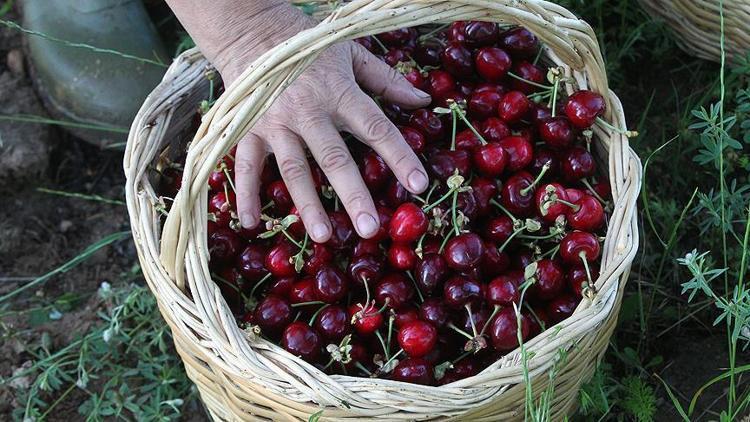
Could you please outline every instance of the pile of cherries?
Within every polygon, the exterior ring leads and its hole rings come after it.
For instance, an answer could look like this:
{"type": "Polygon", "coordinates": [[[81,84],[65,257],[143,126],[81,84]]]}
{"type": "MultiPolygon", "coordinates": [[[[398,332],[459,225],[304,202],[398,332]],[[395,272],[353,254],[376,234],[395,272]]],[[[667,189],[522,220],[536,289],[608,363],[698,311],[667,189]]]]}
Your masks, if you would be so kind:
{"type": "Polygon", "coordinates": [[[376,99],[429,170],[432,186],[420,196],[409,194],[374,151],[354,140],[348,143],[377,205],[381,228],[372,239],[359,238],[320,168],[310,159],[314,178],[333,227],[332,239],[323,245],[309,240],[283,180],[271,159],[262,176],[263,223],[254,230],[243,229],[236,218],[232,152],[225,157],[210,176],[208,239],[211,270],[227,301],[250,336],[259,335],[330,374],[385,378],[427,385],[439,385],[472,376],[545,329],[571,315],[581,298],[594,295],[609,188],[607,180],[599,178],[591,151],[592,125],[606,109],[600,94],[583,89],[566,96],[561,85],[570,83],[560,68],[540,66],[540,44],[536,36],[522,27],[503,28],[488,22],[456,22],[447,27],[400,29],[356,40],[406,76],[413,85],[433,96],[431,107],[410,111],[376,99]]]}

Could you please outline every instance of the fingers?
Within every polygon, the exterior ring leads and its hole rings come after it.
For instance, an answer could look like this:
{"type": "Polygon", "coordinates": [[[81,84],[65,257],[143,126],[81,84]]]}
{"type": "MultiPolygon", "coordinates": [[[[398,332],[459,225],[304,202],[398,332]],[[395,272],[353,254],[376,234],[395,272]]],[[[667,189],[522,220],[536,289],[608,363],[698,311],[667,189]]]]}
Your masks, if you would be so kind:
{"type": "Polygon", "coordinates": [[[375,95],[384,97],[386,100],[404,107],[413,109],[428,106],[432,100],[428,94],[414,87],[397,71],[384,62],[380,60],[360,45],[352,42],[353,67],[357,82],[375,95]]]}
{"type": "Polygon", "coordinates": [[[332,122],[327,119],[313,119],[302,126],[298,133],[303,133],[309,149],[325,173],[351,219],[357,232],[361,237],[369,238],[376,234],[379,227],[378,215],[371,196],[362,179],[357,166],[350,154],[347,147],[332,122]]]}
{"type": "Polygon", "coordinates": [[[246,228],[252,228],[256,227],[260,220],[260,199],[259,195],[260,183],[260,176],[263,169],[264,162],[267,154],[262,140],[252,133],[248,133],[238,144],[235,160],[235,185],[237,200],[237,207],[241,225],[246,228]]]}
{"type": "Polygon", "coordinates": [[[318,243],[324,243],[330,238],[331,232],[330,221],[322,205],[316,189],[302,144],[298,136],[289,130],[277,130],[267,134],[267,140],[273,149],[281,175],[296,206],[305,227],[312,240],[318,243]]]}
{"type": "Polygon", "coordinates": [[[342,109],[337,111],[338,120],[343,123],[352,134],[375,150],[384,160],[404,187],[411,192],[417,194],[422,192],[428,187],[428,180],[425,169],[416,155],[396,127],[382,112],[375,102],[363,92],[357,89],[355,94],[350,95],[348,100],[342,104],[342,109]]]}

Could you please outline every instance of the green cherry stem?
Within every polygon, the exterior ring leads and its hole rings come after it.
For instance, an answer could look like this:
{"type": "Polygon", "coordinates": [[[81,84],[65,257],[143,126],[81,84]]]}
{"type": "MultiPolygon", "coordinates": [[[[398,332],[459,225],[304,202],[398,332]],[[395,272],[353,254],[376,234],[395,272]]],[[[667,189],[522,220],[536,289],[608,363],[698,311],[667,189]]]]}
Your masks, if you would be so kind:
{"type": "MultiPolygon", "coordinates": [[[[484,138],[476,129],[466,117],[465,114],[458,105],[457,103],[451,102],[449,106],[451,110],[461,118],[468,127],[480,141],[482,145],[486,145],[487,141],[484,138]]],[[[454,133],[454,145],[455,143],[455,131],[454,133]]],[[[454,120],[454,131],[455,129],[455,118],[454,120]]]]}
{"type": "Polygon", "coordinates": [[[503,307],[499,305],[495,305],[491,314],[487,320],[480,333],[480,335],[484,335],[488,326],[489,326],[492,320],[495,316],[502,308],[503,307]]]}
{"type": "Polygon", "coordinates": [[[553,85],[551,98],[548,104],[548,108],[549,106],[551,110],[551,117],[556,117],[556,104],[560,79],[559,75],[555,74],[554,79],[554,83],[553,85]]]}
{"type": "Polygon", "coordinates": [[[520,81],[522,81],[528,84],[542,89],[549,90],[551,86],[544,85],[528,80],[517,75],[511,72],[507,72],[508,76],[509,76],[520,81]]]}
{"type": "Polygon", "coordinates": [[[451,106],[452,122],[452,126],[451,145],[450,149],[451,151],[455,151],[456,144],[457,126],[457,111],[452,107],[451,106]]]}
{"type": "Polygon", "coordinates": [[[580,257],[582,261],[586,272],[588,284],[588,288],[589,288],[591,292],[595,293],[596,291],[596,287],[593,282],[590,270],[587,259],[586,253],[582,251],[582,252],[579,253],[579,257],[580,257]]]}
{"type": "Polygon", "coordinates": [[[584,178],[580,180],[589,190],[593,196],[599,200],[602,204],[606,203],[606,201],[599,195],[586,178],[584,178]]]}
{"type": "Polygon", "coordinates": [[[329,305],[330,304],[325,304],[318,309],[315,312],[309,320],[308,325],[311,326],[312,326],[315,320],[322,310],[328,307],[329,305]]]}
{"type": "Polygon", "coordinates": [[[452,188],[441,197],[435,202],[422,208],[422,209],[425,214],[444,201],[451,197],[456,190],[457,192],[457,188],[452,188]]]}
{"type": "Polygon", "coordinates": [[[445,237],[441,243],[441,245],[438,251],[438,253],[442,254],[443,251],[449,240],[453,237],[454,233],[454,231],[452,230],[448,232],[445,237]]]}
{"type": "Polygon", "coordinates": [[[458,192],[457,190],[453,192],[452,208],[451,206],[452,222],[456,237],[460,235],[460,229],[457,222],[457,204],[458,192]]]}
{"type": "Polygon", "coordinates": [[[321,305],[326,303],[322,301],[310,301],[308,302],[303,302],[292,304],[291,305],[293,308],[311,305],[321,305]]]}
{"type": "Polygon", "coordinates": [[[520,190],[520,194],[525,197],[531,190],[535,189],[538,184],[542,179],[547,171],[548,171],[550,167],[550,163],[546,162],[543,166],[540,172],[532,183],[527,187],[520,190]]]}
{"type": "Polygon", "coordinates": [[[523,228],[516,229],[506,240],[498,249],[499,252],[503,252],[505,248],[514,238],[525,230],[525,227],[521,227],[523,228]]]}
{"type": "Polygon", "coordinates": [[[578,212],[580,209],[580,205],[575,204],[565,200],[558,198],[554,199],[551,199],[550,202],[557,202],[565,205],[569,207],[574,211],[572,212],[578,212]]]}
{"type": "Polygon", "coordinates": [[[472,335],[468,333],[459,328],[452,323],[449,323],[447,326],[458,333],[459,334],[465,337],[470,340],[471,340],[475,338],[471,336],[472,335]]]}
{"type": "Polygon", "coordinates": [[[467,312],[469,321],[472,329],[472,332],[474,336],[475,339],[478,335],[477,329],[471,312],[471,307],[469,303],[463,305],[467,312]]]}
{"type": "Polygon", "coordinates": [[[600,117],[596,117],[596,122],[605,127],[617,133],[625,136],[629,138],[636,137],[640,134],[636,131],[633,131],[616,127],[611,124],[600,117]]]}
{"type": "Polygon", "coordinates": [[[269,272],[254,285],[250,293],[250,297],[255,297],[255,293],[259,286],[261,285],[266,281],[271,278],[272,274],[269,272]]]}
{"type": "Polygon", "coordinates": [[[515,223],[519,220],[503,206],[498,202],[494,199],[491,199],[490,202],[491,204],[499,209],[505,214],[515,223]]]}

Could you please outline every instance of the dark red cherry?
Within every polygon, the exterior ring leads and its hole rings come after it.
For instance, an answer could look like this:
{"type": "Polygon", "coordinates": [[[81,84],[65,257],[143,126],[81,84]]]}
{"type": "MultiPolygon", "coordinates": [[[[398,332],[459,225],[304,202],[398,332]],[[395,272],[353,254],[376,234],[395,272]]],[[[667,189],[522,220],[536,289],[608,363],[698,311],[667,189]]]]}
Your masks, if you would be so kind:
{"type": "Polygon", "coordinates": [[[358,303],[350,306],[349,309],[349,319],[354,326],[355,330],[361,335],[366,336],[371,334],[378,330],[383,324],[383,316],[372,303],[366,306],[358,303]]]}
{"type": "Polygon", "coordinates": [[[223,169],[217,169],[212,171],[209,175],[208,183],[211,190],[215,192],[219,192],[223,191],[228,182],[227,176],[223,169]]]}
{"type": "Polygon", "coordinates": [[[319,358],[322,346],[322,341],[319,334],[313,328],[301,321],[291,323],[287,326],[282,335],[281,342],[281,346],[290,353],[301,358],[306,361],[311,362],[315,362],[319,358]]]}
{"type": "Polygon", "coordinates": [[[393,122],[398,125],[406,125],[410,123],[411,113],[402,108],[398,105],[392,103],[386,102],[381,102],[381,107],[385,115],[393,122]]]}
{"type": "MultiPolygon", "coordinates": [[[[512,350],[519,346],[518,338],[517,334],[519,329],[517,317],[515,310],[511,307],[506,307],[497,314],[491,322],[488,330],[493,347],[499,352],[507,352],[512,350]]],[[[527,319],[521,315],[521,336],[524,340],[529,336],[530,327],[527,319]]]]}
{"type": "Polygon", "coordinates": [[[443,107],[448,108],[450,104],[455,103],[463,104],[467,102],[467,97],[461,92],[455,90],[445,94],[441,96],[437,96],[433,97],[433,106],[443,107]]]}
{"type": "Polygon", "coordinates": [[[399,28],[390,31],[378,34],[377,37],[383,44],[390,47],[395,46],[401,46],[408,43],[411,40],[416,39],[417,35],[418,35],[416,29],[412,28],[399,28]]]}
{"type": "Polygon", "coordinates": [[[517,27],[508,30],[500,35],[500,45],[515,57],[531,59],[535,57],[539,48],[539,41],[536,36],[525,28],[521,27],[517,27]]]}
{"type": "Polygon", "coordinates": [[[447,308],[440,298],[427,298],[420,306],[419,311],[419,317],[420,319],[429,323],[439,329],[445,326],[449,316],[447,308]]]}
{"type": "Polygon", "coordinates": [[[375,51],[374,47],[375,43],[372,36],[366,36],[354,39],[354,41],[361,45],[366,49],[371,52],[375,51]]]}
{"type": "Polygon", "coordinates": [[[477,215],[477,204],[472,191],[467,191],[463,192],[460,192],[457,197],[457,210],[460,210],[471,222],[475,219],[477,215]]]}
{"type": "Polygon", "coordinates": [[[226,228],[220,227],[209,234],[207,241],[208,249],[210,256],[211,263],[216,264],[229,263],[234,261],[240,251],[242,242],[238,235],[233,230],[226,228]]]}
{"type": "Polygon", "coordinates": [[[350,219],[347,213],[343,211],[333,211],[328,213],[332,228],[332,233],[331,237],[326,244],[334,249],[343,249],[349,247],[354,242],[357,237],[350,219]]]}
{"type": "Polygon", "coordinates": [[[587,90],[582,90],[576,92],[569,96],[564,108],[564,112],[572,124],[579,129],[585,129],[593,125],[597,117],[602,115],[606,109],[606,103],[603,97],[599,94],[595,92],[587,90]]]}
{"type": "Polygon", "coordinates": [[[561,172],[566,181],[571,183],[576,182],[584,178],[592,176],[595,172],[596,166],[594,159],[591,153],[582,147],[573,147],[566,151],[561,160],[561,172]]]}
{"type": "Polygon", "coordinates": [[[416,282],[420,290],[426,294],[430,294],[441,286],[448,274],[448,267],[441,255],[434,253],[424,254],[424,258],[417,262],[414,272],[416,282]]]}
{"type": "Polygon", "coordinates": [[[444,376],[439,381],[440,386],[452,383],[475,375],[479,373],[481,367],[475,359],[471,357],[467,357],[454,364],[451,368],[446,371],[444,376]]]}
{"type": "Polygon", "coordinates": [[[398,330],[405,325],[419,319],[419,312],[413,307],[407,305],[393,312],[394,318],[394,324],[398,330]]]}
{"type": "Polygon", "coordinates": [[[503,172],[508,162],[509,158],[505,150],[500,143],[487,143],[476,148],[473,153],[473,161],[479,172],[488,177],[499,177],[503,172]]]}
{"type": "Polygon", "coordinates": [[[456,82],[456,87],[455,91],[461,93],[465,98],[469,98],[474,92],[475,85],[470,81],[464,80],[460,80],[456,82]]]}
{"type": "Polygon", "coordinates": [[[392,211],[388,208],[382,205],[378,205],[376,209],[378,213],[379,228],[375,235],[372,238],[373,240],[378,241],[384,241],[388,239],[388,231],[392,215],[392,211]]]}
{"type": "MultiPolygon", "coordinates": [[[[385,201],[388,206],[395,208],[408,201],[409,197],[409,193],[397,179],[392,178],[388,185],[386,189],[385,196],[385,201]]],[[[389,222],[392,215],[388,217],[389,222]]],[[[381,219],[381,225],[383,222],[381,219]]]]}
{"type": "Polygon", "coordinates": [[[276,180],[268,185],[266,189],[266,194],[267,198],[273,201],[275,209],[277,210],[282,214],[286,214],[294,204],[286,185],[283,180],[276,180]]]}
{"type": "Polygon", "coordinates": [[[604,223],[604,211],[601,203],[593,195],[583,194],[581,198],[573,203],[578,209],[566,207],[565,212],[567,212],[567,220],[572,229],[589,232],[593,232],[599,229],[604,223]]]}
{"type": "Polygon", "coordinates": [[[431,70],[428,74],[426,89],[431,96],[436,97],[442,97],[455,90],[456,84],[455,80],[451,74],[443,70],[431,70]]]}
{"type": "Polygon", "coordinates": [[[551,111],[547,106],[537,103],[532,102],[532,106],[527,116],[530,121],[537,124],[548,119],[552,117],[551,111]]]}
{"type": "Polygon", "coordinates": [[[417,63],[421,66],[429,66],[436,67],[440,65],[440,58],[442,51],[442,47],[436,43],[426,43],[424,44],[419,44],[416,48],[412,56],[417,63]]]}
{"type": "Polygon", "coordinates": [[[484,234],[485,238],[494,242],[499,245],[505,243],[515,230],[514,223],[510,217],[506,215],[499,215],[487,221],[484,234]]]}
{"type": "Polygon", "coordinates": [[[480,132],[486,141],[491,143],[500,141],[503,139],[512,135],[511,131],[507,124],[502,119],[495,117],[491,117],[482,122],[480,132]]]}
{"type": "Polygon", "coordinates": [[[293,284],[292,288],[289,294],[291,304],[312,302],[318,300],[315,287],[315,279],[311,277],[307,277],[293,284]]]}
{"type": "Polygon", "coordinates": [[[413,203],[409,202],[403,204],[396,209],[390,221],[389,228],[389,236],[396,242],[407,243],[416,241],[427,232],[429,224],[427,217],[420,207],[413,203]]]}
{"type": "Polygon", "coordinates": [[[352,258],[347,270],[350,279],[352,280],[361,287],[365,281],[371,286],[379,280],[382,275],[383,269],[383,265],[380,259],[373,255],[360,255],[352,258]]]}
{"type": "Polygon", "coordinates": [[[417,255],[410,244],[400,243],[393,242],[391,245],[387,253],[388,263],[392,269],[402,271],[409,271],[413,269],[417,261],[417,255]]]}
{"type": "Polygon", "coordinates": [[[477,334],[482,331],[489,321],[490,313],[486,308],[474,307],[477,309],[463,310],[463,312],[459,312],[455,319],[458,326],[467,333],[473,334],[476,329],[477,334]]]}
{"type": "Polygon", "coordinates": [[[485,291],[485,297],[487,302],[492,305],[510,306],[514,303],[519,303],[520,299],[520,292],[518,287],[511,277],[505,276],[499,276],[492,280],[485,291]]]}
{"type": "Polygon", "coordinates": [[[456,138],[456,149],[470,151],[472,151],[476,148],[482,145],[478,137],[470,129],[466,129],[457,133],[456,138]]]}
{"type": "Polygon", "coordinates": [[[254,323],[258,325],[264,334],[271,335],[277,335],[282,332],[287,325],[292,322],[293,318],[292,308],[287,300],[274,295],[269,295],[259,302],[254,311],[254,323]]]}
{"type": "MultiPolygon", "coordinates": [[[[582,263],[571,266],[566,273],[566,279],[568,284],[577,297],[581,298],[584,288],[588,286],[588,276],[582,263]]],[[[599,278],[599,269],[595,265],[592,269],[590,265],[591,277],[592,284],[599,278]]]]}
{"type": "Polygon", "coordinates": [[[457,43],[452,43],[444,49],[441,55],[441,61],[445,69],[454,76],[458,78],[465,79],[471,78],[474,73],[474,64],[470,50],[461,44],[457,43]]]}
{"type": "Polygon", "coordinates": [[[502,94],[492,91],[484,91],[482,92],[474,92],[469,99],[467,106],[469,112],[469,116],[476,119],[486,119],[495,116],[498,105],[502,97],[502,94]]]}
{"type": "Polygon", "coordinates": [[[434,367],[424,359],[420,358],[408,358],[399,362],[399,364],[395,367],[391,376],[393,380],[423,385],[430,385],[434,384],[434,367]]]}
{"type": "Polygon", "coordinates": [[[327,342],[338,344],[345,336],[351,332],[350,318],[346,310],[340,306],[333,305],[324,307],[317,316],[314,323],[314,327],[322,336],[327,342]]]}
{"type": "Polygon", "coordinates": [[[600,180],[593,183],[592,182],[593,192],[587,189],[587,193],[594,195],[593,194],[595,193],[605,200],[611,198],[611,186],[607,180],[600,180]]]}
{"type": "Polygon", "coordinates": [[[538,66],[526,61],[518,61],[513,64],[512,71],[515,75],[520,77],[525,80],[512,79],[511,86],[515,89],[528,94],[538,91],[540,88],[526,82],[527,80],[537,84],[543,84],[545,76],[545,72],[538,66]]]}
{"type": "Polygon", "coordinates": [[[533,159],[534,152],[534,148],[531,142],[527,138],[520,136],[510,136],[500,141],[499,143],[505,150],[509,157],[507,167],[506,167],[509,172],[514,172],[522,169],[528,166],[533,159]]]}
{"type": "Polygon", "coordinates": [[[493,242],[487,241],[485,243],[485,254],[483,257],[480,267],[483,275],[489,277],[493,277],[504,273],[510,265],[510,258],[506,253],[500,252],[493,242]]]}
{"type": "Polygon", "coordinates": [[[382,188],[389,180],[391,176],[391,171],[382,158],[375,151],[370,151],[362,157],[362,160],[360,166],[360,170],[364,182],[371,191],[376,191],[382,188]]]}
{"type": "Polygon", "coordinates": [[[404,139],[411,148],[415,153],[419,154],[423,152],[425,148],[426,142],[424,135],[416,129],[406,126],[400,126],[399,129],[404,139]]]}
{"type": "Polygon", "coordinates": [[[233,191],[229,190],[228,195],[223,192],[218,192],[209,199],[208,209],[209,213],[213,214],[213,219],[216,225],[227,229],[233,219],[232,215],[235,209],[234,204],[236,204],[236,198],[233,191]]]}
{"type": "Polygon", "coordinates": [[[367,255],[378,256],[383,255],[379,245],[378,241],[371,239],[359,239],[353,250],[353,256],[354,258],[367,255]]]}
{"type": "Polygon", "coordinates": [[[442,255],[447,265],[454,270],[463,271],[467,270],[477,265],[480,261],[484,253],[484,244],[481,238],[477,235],[473,233],[464,233],[449,240],[446,245],[442,255]]]}
{"type": "Polygon", "coordinates": [[[563,270],[560,264],[553,260],[547,259],[537,260],[536,281],[533,287],[534,296],[542,300],[550,300],[559,294],[565,288],[565,279],[563,270]]]}
{"type": "Polygon", "coordinates": [[[512,64],[510,56],[502,49],[494,47],[486,47],[477,51],[475,61],[477,71],[481,77],[490,82],[498,82],[504,78],[510,69],[512,64]]]}
{"type": "Polygon", "coordinates": [[[411,83],[414,87],[421,90],[425,90],[427,85],[427,80],[426,73],[424,73],[418,69],[413,68],[403,73],[405,79],[411,83]]]}
{"type": "Polygon", "coordinates": [[[398,48],[390,48],[383,57],[384,61],[390,66],[394,67],[398,65],[398,64],[402,62],[406,62],[410,61],[409,55],[404,49],[398,48]]]}
{"type": "Polygon", "coordinates": [[[496,43],[498,39],[499,32],[497,24],[493,22],[479,21],[469,21],[464,25],[465,43],[472,48],[482,47],[496,43]]]}
{"type": "Polygon", "coordinates": [[[444,136],[444,131],[443,124],[440,118],[431,111],[424,109],[418,109],[413,112],[409,122],[409,126],[421,132],[427,143],[439,142],[444,136]]]}
{"type": "MultiPolygon", "coordinates": [[[[299,219],[293,223],[289,226],[288,231],[293,236],[299,238],[303,238],[306,232],[302,221],[299,213],[296,206],[292,206],[288,211],[288,215],[294,215],[299,219]]],[[[265,225],[259,224],[259,228],[265,225]]]]}
{"type": "Polygon", "coordinates": [[[313,243],[312,255],[308,256],[304,264],[304,272],[309,275],[315,275],[322,267],[332,263],[334,256],[332,250],[324,244],[317,243],[313,243]]]}
{"type": "Polygon", "coordinates": [[[446,281],[443,288],[443,299],[446,305],[455,309],[461,308],[468,304],[475,305],[479,304],[482,299],[482,288],[479,282],[470,278],[462,276],[454,276],[446,281]]]}
{"type": "Polygon", "coordinates": [[[422,357],[432,350],[437,342],[437,331],[435,327],[427,322],[418,320],[406,324],[400,328],[397,338],[400,346],[409,357],[422,357]]]}
{"type": "Polygon", "coordinates": [[[265,248],[258,244],[249,244],[239,255],[236,262],[236,266],[244,279],[250,282],[258,281],[266,275],[268,271],[265,267],[265,260],[267,252],[265,248]]]}
{"type": "Polygon", "coordinates": [[[537,146],[534,150],[534,156],[532,161],[528,167],[529,172],[536,176],[539,175],[545,163],[549,167],[542,180],[551,180],[559,173],[560,163],[556,154],[549,149],[543,146],[537,146]]]}
{"type": "Polygon", "coordinates": [[[410,280],[400,273],[392,273],[383,277],[377,285],[374,291],[376,302],[381,306],[388,303],[388,306],[394,309],[398,309],[411,301],[414,294],[414,289],[410,280]]]}
{"type": "Polygon", "coordinates": [[[568,148],[574,140],[574,135],[575,135],[568,119],[561,116],[551,117],[541,121],[536,126],[540,137],[550,148],[558,150],[568,148]]]}
{"type": "Polygon", "coordinates": [[[506,122],[511,123],[517,122],[526,117],[529,112],[532,108],[532,102],[527,98],[525,93],[516,90],[507,92],[498,103],[497,113],[500,118],[506,122]]]}
{"type": "Polygon", "coordinates": [[[600,245],[596,236],[588,232],[574,231],[566,235],[560,242],[560,256],[567,264],[580,264],[584,258],[590,263],[598,259],[600,252],[600,245]]]}
{"type": "Polygon", "coordinates": [[[433,176],[442,181],[444,181],[454,174],[455,170],[458,170],[459,174],[465,177],[468,176],[471,165],[471,159],[469,153],[464,150],[457,150],[453,151],[447,150],[437,150],[430,155],[428,161],[428,168],[431,172],[433,176]]]}
{"type": "Polygon", "coordinates": [[[315,277],[315,292],[318,299],[329,304],[337,302],[343,299],[349,290],[349,279],[338,268],[331,266],[325,266],[318,271],[315,277]]]}
{"type": "Polygon", "coordinates": [[[447,31],[447,37],[450,42],[459,43],[466,43],[466,21],[456,21],[452,23],[447,31]]]}
{"type": "Polygon", "coordinates": [[[559,216],[564,215],[570,211],[570,206],[560,202],[555,202],[555,198],[568,202],[568,197],[564,187],[558,183],[541,184],[537,189],[535,195],[535,208],[538,216],[547,223],[554,224],[556,220],[559,216]]]}
{"type": "Polygon", "coordinates": [[[546,306],[546,310],[552,324],[554,324],[564,320],[572,315],[580,300],[571,294],[564,294],[551,300],[546,306]]]}
{"type": "Polygon", "coordinates": [[[505,208],[517,217],[526,217],[533,214],[535,197],[533,188],[523,191],[532,186],[534,179],[532,175],[524,171],[520,171],[509,177],[500,192],[500,202],[505,208]]]}
{"type": "Polygon", "coordinates": [[[497,185],[492,180],[481,177],[474,177],[471,182],[472,193],[476,203],[477,215],[484,216],[490,214],[492,206],[489,201],[497,195],[497,185]]]}
{"type": "Polygon", "coordinates": [[[282,242],[277,244],[268,251],[265,260],[265,266],[274,277],[287,277],[294,276],[296,272],[293,261],[293,257],[297,252],[294,247],[294,246],[286,242],[282,242]]]}
{"type": "Polygon", "coordinates": [[[271,295],[276,295],[280,297],[289,297],[294,284],[296,282],[296,278],[293,277],[277,278],[271,283],[265,293],[271,295]]]}

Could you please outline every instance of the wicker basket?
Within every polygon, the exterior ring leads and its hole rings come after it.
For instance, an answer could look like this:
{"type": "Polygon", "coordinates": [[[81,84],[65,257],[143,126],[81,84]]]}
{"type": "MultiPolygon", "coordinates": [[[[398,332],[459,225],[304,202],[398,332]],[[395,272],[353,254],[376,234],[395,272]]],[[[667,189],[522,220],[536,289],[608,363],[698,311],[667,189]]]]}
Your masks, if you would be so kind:
{"type": "MultiPolygon", "coordinates": [[[[131,129],[124,162],[127,179],[127,201],[133,234],[144,274],[174,335],[175,345],[212,416],[218,420],[305,420],[322,409],[322,420],[411,420],[420,419],[481,420],[523,420],[525,394],[524,373],[520,350],[513,351],[477,375],[445,386],[429,387],[386,380],[325,374],[277,346],[240,330],[209,272],[205,229],[208,174],[222,155],[248,130],[279,93],[326,47],[339,41],[407,26],[465,20],[485,20],[526,26],[545,43],[545,57],[563,68],[576,84],[605,94],[608,104],[606,120],[618,127],[626,126],[620,100],[608,88],[604,65],[592,28],[560,6],[539,0],[493,2],[476,0],[450,1],[358,0],[341,7],[316,27],[298,35],[261,57],[224,93],[205,118],[188,151],[182,187],[162,228],[163,202],[155,190],[155,168],[161,156],[185,147],[175,141],[185,135],[198,102],[209,92],[204,74],[209,65],[196,49],[184,53],[172,64],[162,83],[145,102],[131,129]]],[[[596,283],[598,293],[591,299],[584,299],[571,317],[525,344],[529,353],[527,368],[536,395],[550,382],[549,370],[555,368],[552,420],[561,419],[575,408],[580,384],[589,377],[604,352],[615,325],[622,294],[638,244],[636,200],[640,187],[641,164],[624,137],[602,126],[594,126],[596,154],[602,168],[607,168],[615,204],[603,249],[601,275],[596,283]]]]}
{"type": "MultiPolygon", "coordinates": [[[[718,0],[640,0],[641,4],[652,16],[663,19],[677,33],[676,42],[687,53],[701,58],[718,62],[721,58],[720,38],[721,34],[720,13],[720,5],[718,0]]],[[[730,62],[736,58],[744,56],[750,51],[750,0],[724,0],[723,5],[724,10],[725,46],[727,57],[730,62]]]]}

